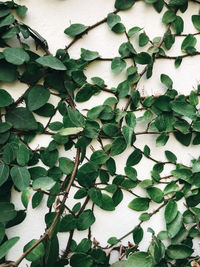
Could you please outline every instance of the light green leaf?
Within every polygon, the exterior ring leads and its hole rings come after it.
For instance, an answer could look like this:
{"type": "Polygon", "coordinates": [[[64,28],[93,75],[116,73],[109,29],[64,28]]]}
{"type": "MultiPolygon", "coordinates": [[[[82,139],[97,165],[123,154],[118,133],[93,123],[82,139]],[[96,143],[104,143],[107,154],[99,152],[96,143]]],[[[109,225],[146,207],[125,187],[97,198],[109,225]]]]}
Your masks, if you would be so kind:
{"type": "Polygon", "coordinates": [[[32,185],[33,189],[40,189],[44,191],[47,191],[51,189],[55,184],[56,183],[52,178],[48,177],[39,177],[41,178],[36,178],[38,179],[34,180],[32,185]]]}
{"type": "Polygon", "coordinates": [[[168,257],[170,257],[172,259],[185,259],[191,256],[194,250],[190,247],[186,245],[182,244],[180,244],[175,245],[171,245],[168,247],[166,252],[167,252],[168,257]]]}
{"type": "Polygon", "coordinates": [[[111,67],[112,71],[116,74],[118,74],[122,72],[126,66],[126,62],[122,59],[120,57],[116,57],[112,60],[111,67]]]}
{"type": "Polygon", "coordinates": [[[84,128],[80,127],[71,127],[69,128],[65,128],[60,131],[59,132],[60,135],[65,136],[78,134],[79,132],[83,131],[84,128]]]}
{"type": "Polygon", "coordinates": [[[81,59],[85,60],[86,61],[91,61],[99,57],[100,57],[99,53],[95,51],[85,50],[87,49],[81,48],[81,59]]]}
{"type": "Polygon", "coordinates": [[[136,198],[132,200],[128,205],[129,208],[134,210],[137,211],[143,211],[148,210],[149,206],[150,199],[148,198],[136,198]]]}
{"type": "Polygon", "coordinates": [[[180,212],[177,212],[177,214],[174,220],[168,224],[167,225],[167,229],[168,235],[170,238],[174,238],[180,230],[182,228],[182,224],[183,218],[180,212]]]}
{"type": "Polygon", "coordinates": [[[136,252],[132,254],[132,255],[128,257],[128,259],[125,263],[125,267],[153,267],[153,260],[151,256],[149,256],[149,254],[145,252],[139,251],[141,252],[136,252]]]}
{"type": "Polygon", "coordinates": [[[63,173],[69,175],[67,174],[71,174],[74,168],[74,162],[68,158],[64,157],[60,157],[62,158],[59,158],[59,167],[63,173]]]}
{"type": "Polygon", "coordinates": [[[109,158],[109,156],[102,150],[98,150],[94,152],[93,153],[91,156],[90,160],[97,164],[105,164],[106,162],[109,158]]]}
{"type": "Polygon", "coordinates": [[[165,208],[165,212],[164,214],[166,223],[168,224],[172,222],[175,218],[177,216],[178,210],[177,204],[174,200],[170,199],[172,200],[169,200],[165,208]]]}

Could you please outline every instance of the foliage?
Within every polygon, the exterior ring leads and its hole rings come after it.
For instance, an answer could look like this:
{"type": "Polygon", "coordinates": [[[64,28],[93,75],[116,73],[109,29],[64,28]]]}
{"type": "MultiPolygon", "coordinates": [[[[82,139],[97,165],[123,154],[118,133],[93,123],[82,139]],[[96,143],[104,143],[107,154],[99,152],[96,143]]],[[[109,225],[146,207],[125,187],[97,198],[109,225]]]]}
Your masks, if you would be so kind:
{"type": "MultiPolygon", "coordinates": [[[[69,263],[73,267],[98,267],[102,266],[125,267],[139,266],[143,267],[164,266],[198,266],[199,256],[194,254],[193,245],[195,238],[200,236],[199,222],[200,218],[200,158],[193,159],[190,166],[182,165],[173,151],[165,150],[166,162],[152,157],[150,147],[145,144],[143,150],[135,145],[137,136],[151,134],[156,136],[155,146],[165,146],[172,134],[182,146],[200,145],[200,118],[199,105],[200,85],[188,95],[179,95],[173,87],[173,81],[165,72],[158,78],[165,89],[163,95],[142,97],[138,89],[138,83],[145,74],[148,80],[152,75],[154,65],[157,59],[174,60],[176,69],[182,64],[184,58],[200,54],[196,48],[197,40],[195,36],[200,34],[200,14],[192,14],[191,21],[197,33],[182,34],[184,27],[182,15],[191,4],[186,0],[170,0],[168,3],[162,0],[145,0],[146,6],[152,6],[157,13],[164,12],[161,20],[166,28],[164,35],[151,39],[139,25],[126,29],[119,14],[137,5],[134,0],[115,0],[114,6],[115,10],[94,25],[88,26],[79,23],[73,24],[65,29],[64,33],[73,38],[66,48],[57,50],[56,55],[52,55],[48,49],[48,43],[38,32],[18,20],[26,15],[27,8],[12,1],[0,2],[0,45],[2,49],[0,53],[0,78],[1,86],[14,82],[27,84],[27,89],[16,101],[6,89],[0,89],[0,230],[0,263],[4,266],[18,266],[24,258],[31,262],[31,266],[65,266],[69,263]],[[91,242],[91,230],[96,221],[94,207],[113,212],[122,201],[125,193],[132,194],[133,200],[126,207],[138,212],[139,223],[123,236],[108,236],[108,244],[105,250],[95,239],[91,242]],[[7,238],[7,228],[20,224],[25,219],[28,207],[31,203],[34,209],[43,201],[44,195],[48,196],[46,204],[50,211],[45,215],[46,229],[40,239],[33,239],[24,245],[23,255],[18,259],[6,260],[6,254],[18,242],[19,237],[7,238]],[[128,40],[119,46],[119,54],[112,58],[102,58],[97,51],[92,51],[82,48],[79,59],[71,59],[68,49],[87,33],[103,23],[115,34],[125,35],[128,40]],[[110,61],[110,68],[114,75],[125,73],[127,78],[115,88],[108,88],[105,81],[100,77],[92,77],[91,82],[87,81],[84,70],[92,61],[110,61]],[[152,238],[147,251],[140,251],[140,243],[145,237],[143,223],[148,220],[163,208],[166,227],[156,235],[154,229],[149,228],[152,238]],[[94,96],[107,91],[110,95],[104,102],[88,110],[86,116],[78,107],[78,103],[87,101],[94,96]],[[145,157],[154,163],[149,179],[140,180],[135,166],[142,162],[145,157]],[[30,142],[40,134],[49,135],[53,138],[47,147],[32,148],[30,142]],[[122,154],[127,148],[131,151],[127,158],[123,173],[117,173],[115,156],[122,154]],[[168,57],[167,52],[173,45],[177,36],[184,37],[181,46],[182,54],[168,57]],[[20,194],[25,210],[18,210],[11,201],[11,191],[14,187],[20,194]],[[60,255],[58,235],[61,231],[69,234],[65,250],[60,255]],[[110,254],[113,249],[119,250],[120,261],[109,265],[110,254]],[[70,210],[67,200],[71,187],[76,190],[74,194],[75,206],[70,210]],[[78,243],[74,240],[74,232],[88,230],[88,235],[78,243]],[[32,51],[27,41],[31,37],[43,53],[32,51]],[[168,164],[172,167],[170,175],[164,177],[162,173],[168,164]],[[133,39],[137,41],[141,49],[138,53],[131,43],[133,39]],[[51,95],[60,99],[55,105],[48,102],[51,95]],[[145,192],[140,196],[133,192],[137,185],[145,192]],[[119,244],[126,236],[130,237],[129,246],[119,244]],[[9,40],[17,39],[20,45],[11,48],[9,40]],[[181,213],[178,205],[180,200],[185,203],[185,211],[181,213]],[[137,127],[142,121],[146,130],[138,132],[137,127]],[[40,123],[40,116],[48,119],[47,125],[40,123]],[[91,144],[95,141],[99,143],[99,149],[95,150],[91,144]],[[157,207],[153,212],[149,212],[149,207],[156,203],[157,207]],[[62,119],[56,122],[54,116],[59,113],[62,119]],[[75,158],[70,158],[70,149],[75,152],[75,158]],[[132,59],[132,66],[127,66],[127,59],[132,59]],[[120,110],[121,99],[127,103],[120,110]],[[60,149],[65,151],[66,156],[60,156],[60,149]],[[165,178],[165,188],[160,187],[165,178]],[[138,111],[143,113],[138,119],[138,111]],[[104,139],[109,141],[105,146],[104,139]]],[[[197,6],[200,2],[194,1],[197,6]]]]}

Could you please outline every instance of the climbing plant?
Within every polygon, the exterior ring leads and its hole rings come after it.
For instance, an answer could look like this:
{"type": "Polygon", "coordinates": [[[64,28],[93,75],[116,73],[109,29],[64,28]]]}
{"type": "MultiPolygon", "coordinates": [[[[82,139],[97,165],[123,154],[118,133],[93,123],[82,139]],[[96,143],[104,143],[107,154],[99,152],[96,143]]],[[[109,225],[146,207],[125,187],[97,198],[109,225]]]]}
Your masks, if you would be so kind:
{"type": "Polygon", "coordinates": [[[86,26],[78,22],[66,28],[64,33],[73,39],[65,48],[58,49],[54,56],[49,50],[47,42],[39,33],[23,22],[23,18],[26,14],[27,8],[12,1],[0,2],[0,80],[1,88],[10,83],[24,83],[27,88],[17,100],[5,89],[0,89],[0,248],[0,266],[19,266],[25,258],[32,267],[46,266],[51,267],[71,266],[76,267],[108,267],[200,266],[199,255],[194,254],[193,245],[200,235],[199,221],[200,215],[200,158],[193,159],[189,167],[180,163],[175,154],[165,149],[166,162],[152,156],[150,147],[144,142],[143,150],[134,143],[139,135],[156,135],[154,146],[165,146],[171,134],[184,146],[200,145],[200,118],[199,105],[200,85],[193,89],[189,95],[180,95],[173,87],[173,80],[164,72],[160,77],[160,84],[165,87],[165,92],[161,95],[141,96],[137,86],[143,75],[148,79],[152,76],[154,64],[158,59],[173,60],[176,68],[184,63],[184,58],[200,55],[200,51],[196,49],[197,40],[196,36],[200,34],[200,17],[198,10],[200,2],[196,0],[145,0],[145,4],[159,13],[164,10],[161,19],[166,28],[162,36],[151,39],[138,24],[127,30],[122,22],[119,14],[137,5],[134,0],[116,0],[112,12],[94,25],[86,26]],[[132,201],[127,204],[127,208],[138,212],[139,223],[122,236],[108,236],[107,246],[103,247],[96,239],[92,228],[95,223],[95,206],[112,213],[123,200],[124,194],[132,194],[132,201]],[[46,202],[49,211],[45,215],[46,228],[39,239],[33,239],[24,245],[23,254],[17,259],[6,257],[7,253],[18,241],[20,237],[7,238],[7,229],[23,222],[29,205],[36,209],[41,202],[46,202]],[[113,58],[102,58],[98,52],[81,48],[80,59],[72,59],[67,50],[88,33],[102,24],[106,24],[110,31],[126,36],[127,41],[122,43],[119,48],[119,55],[113,58]],[[115,88],[109,88],[101,77],[93,77],[90,82],[83,71],[94,61],[110,61],[110,71],[116,74],[125,73],[127,78],[115,88]],[[146,234],[143,228],[143,223],[148,221],[163,208],[165,224],[162,231],[156,233],[155,229],[147,228],[153,237],[146,252],[140,249],[140,243],[146,234]],[[197,13],[190,15],[196,33],[183,34],[184,26],[182,15],[192,3],[196,4],[197,13]],[[87,110],[87,114],[78,108],[80,103],[85,102],[85,108],[89,99],[105,92],[111,94],[104,102],[87,110]],[[144,180],[138,177],[136,166],[144,157],[153,162],[153,168],[149,170],[149,178],[144,180]],[[123,173],[117,173],[115,156],[125,153],[127,148],[132,150],[127,158],[123,173]],[[39,135],[50,135],[52,140],[47,147],[43,146],[32,148],[31,141],[39,135]],[[11,200],[12,189],[19,191],[24,209],[17,211],[11,200]],[[179,36],[183,37],[180,54],[176,56],[169,56],[168,52],[179,36]],[[58,233],[66,233],[66,249],[60,252],[59,246],[58,233]],[[110,266],[110,255],[114,249],[119,252],[119,261],[110,266]],[[85,237],[79,243],[74,238],[75,231],[85,231],[85,237]],[[68,204],[68,196],[72,187],[75,206],[71,209],[68,204]],[[136,39],[143,52],[137,52],[132,43],[136,39]],[[48,102],[51,95],[59,99],[54,105],[48,102]],[[30,38],[36,45],[38,51],[28,45],[30,38]],[[180,212],[179,201],[184,202],[185,210],[180,212]],[[171,170],[167,176],[162,175],[168,165],[171,170]],[[135,192],[139,186],[144,191],[142,196],[135,192]],[[156,203],[156,208],[151,213],[148,208],[156,203]],[[93,145],[94,141],[99,144],[100,149],[95,149],[93,145]],[[123,239],[129,237],[128,245],[123,244],[123,239]],[[47,124],[41,123],[43,117],[48,118],[47,124]],[[136,130],[138,125],[144,127],[143,131],[136,130]],[[131,65],[127,68],[127,60],[131,60],[131,65]],[[64,156],[60,156],[60,149],[64,150],[64,156]],[[62,120],[56,120],[58,113],[62,120]]]}

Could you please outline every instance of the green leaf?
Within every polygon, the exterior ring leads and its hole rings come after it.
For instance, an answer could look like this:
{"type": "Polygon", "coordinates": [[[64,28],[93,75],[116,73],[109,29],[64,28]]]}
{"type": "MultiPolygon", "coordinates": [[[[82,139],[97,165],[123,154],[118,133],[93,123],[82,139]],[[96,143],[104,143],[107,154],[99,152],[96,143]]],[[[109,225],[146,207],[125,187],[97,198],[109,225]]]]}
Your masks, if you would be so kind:
{"type": "Polygon", "coordinates": [[[171,10],[167,10],[164,14],[162,18],[162,22],[165,24],[167,24],[173,22],[176,18],[176,14],[171,10]]]}
{"type": "Polygon", "coordinates": [[[133,233],[133,239],[135,244],[139,244],[141,241],[143,237],[144,232],[142,228],[139,226],[138,226],[134,228],[133,233]]]}
{"type": "Polygon", "coordinates": [[[95,218],[93,213],[92,211],[88,209],[89,210],[84,210],[80,215],[77,220],[77,228],[80,232],[81,231],[88,229],[95,221],[95,218]]]}
{"type": "Polygon", "coordinates": [[[173,83],[173,82],[169,76],[165,74],[161,74],[161,81],[167,88],[172,89],[173,83]]]}
{"type": "Polygon", "coordinates": [[[14,205],[12,203],[6,202],[0,202],[0,211],[1,209],[0,218],[0,222],[4,223],[9,221],[15,218],[17,214],[17,213],[14,208],[14,205]]]}
{"type": "Polygon", "coordinates": [[[5,256],[6,256],[9,250],[18,242],[20,238],[18,237],[14,237],[10,239],[3,243],[0,247],[0,259],[1,259],[5,256]]]}
{"type": "Polygon", "coordinates": [[[124,125],[122,128],[122,133],[126,141],[127,145],[132,145],[133,141],[133,137],[134,129],[128,126],[124,125]]]}
{"type": "Polygon", "coordinates": [[[59,167],[63,173],[69,175],[67,174],[71,174],[74,168],[74,162],[68,158],[64,157],[60,157],[62,158],[59,158],[59,167]]]}
{"type": "Polygon", "coordinates": [[[7,16],[10,12],[10,10],[7,6],[1,5],[0,16],[0,18],[7,16]]]}
{"type": "Polygon", "coordinates": [[[149,54],[145,52],[142,52],[134,56],[135,62],[139,64],[145,65],[151,63],[152,59],[152,58],[149,54]]]}
{"type": "Polygon", "coordinates": [[[2,89],[0,89],[0,108],[2,107],[6,107],[13,103],[13,100],[11,96],[6,90],[2,89]]]}
{"type": "Polygon", "coordinates": [[[0,81],[7,82],[12,82],[16,80],[18,76],[18,73],[16,69],[16,66],[13,65],[4,61],[0,61],[0,81]]]}
{"type": "Polygon", "coordinates": [[[164,198],[164,195],[161,189],[154,187],[149,187],[151,188],[147,188],[147,192],[150,197],[154,202],[159,203],[163,202],[164,198]]]}
{"type": "Polygon", "coordinates": [[[62,136],[75,135],[82,131],[83,131],[84,128],[80,127],[69,127],[71,128],[66,128],[60,131],[59,134],[62,136]]]}
{"type": "Polygon", "coordinates": [[[112,60],[111,67],[112,71],[116,74],[118,74],[122,72],[126,66],[126,62],[122,59],[120,57],[116,57],[112,60]]]}
{"type": "Polygon", "coordinates": [[[183,168],[179,168],[181,169],[178,169],[171,171],[171,174],[177,178],[185,181],[189,183],[191,183],[192,179],[191,181],[192,171],[189,169],[183,168]]]}
{"type": "Polygon", "coordinates": [[[126,79],[125,81],[120,83],[117,88],[118,96],[120,98],[124,98],[129,93],[130,85],[129,87],[129,83],[126,79]]]}
{"type": "Polygon", "coordinates": [[[200,160],[199,159],[195,161],[194,162],[192,166],[192,171],[193,173],[197,173],[200,172],[200,160]]]}
{"type": "Polygon", "coordinates": [[[8,62],[15,65],[21,65],[25,62],[28,62],[30,58],[27,52],[23,51],[25,50],[21,48],[6,48],[3,52],[4,55],[7,62],[8,62]]]}
{"type": "Polygon", "coordinates": [[[182,244],[178,245],[179,244],[175,245],[171,245],[168,247],[166,252],[169,258],[170,257],[172,259],[185,259],[191,256],[194,250],[190,247],[186,245],[182,244]]]}
{"type": "Polygon", "coordinates": [[[81,48],[81,59],[85,60],[86,61],[91,61],[95,59],[100,57],[99,53],[95,51],[93,51],[87,50],[83,48],[81,48]]]}
{"type": "Polygon", "coordinates": [[[23,167],[15,166],[11,168],[10,172],[13,182],[17,188],[21,191],[22,191],[27,187],[29,186],[30,180],[30,174],[26,167],[23,167]]]}
{"type": "Polygon", "coordinates": [[[59,226],[59,230],[57,231],[62,232],[68,232],[76,228],[76,221],[75,217],[71,214],[67,214],[69,215],[66,215],[62,218],[60,223],[59,226]]]}
{"type": "Polygon", "coordinates": [[[176,101],[171,102],[171,107],[173,111],[181,115],[188,117],[192,119],[194,119],[196,115],[196,112],[195,107],[190,104],[189,104],[185,102],[176,100],[176,101]]]}
{"type": "MultiPolygon", "coordinates": [[[[45,249],[43,244],[42,242],[38,244],[31,252],[27,254],[25,258],[29,261],[33,262],[36,261],[40,260],[44,255],[45,253],[45,249]]],[[[29,243],[24,246],[24,250],[22,251],[26,252],[29,249],[39,240],[35,239],[34,239],[29,242],[29,243]]]]}
{"type": "Polygon", "coordinates": [[[43,56],[37,59],[36,62],[42,65],[50,68],[56,70],[66,70],[66,66],[57,58],[53,56],[49,55],[45,56],[43,56]]]}
{"type": "Polygon", "coordinates": [[[86,26],[82,24],[72,24],[71,26],[65,29],[64,33],[71,37],[74,37],[83,33],[88,29],[88,26],[86,26]]]}
{"type": "Polygon", "coordinates": [[[21,18],[24,18],[28,9],[26,6],[23,6],[19,5],[16,10],[17,15],[21,18]]]}
{"type": "Polygon", "coordinates": [[[110,267],[125,267],[125,260],[120,260],[120,261],[113,263],[115,264],[110,265],[110,267]]]}
{"type": "Polygon", "coordinates": [[[129,28],[128,35],[130,37],[131,37],[137,33],[142,30],[142,28],[135,26],[137,27],[134,27],[130,29],[129,28]]]}
{"type": "Polygon", "coordinates": [[[3,27],[11,25],[13,22],[14,24],[15,19],[13,15],[11,14],[10,14],[5,17],[0,19],[0,28],[3,27]]]}
{"type": "Polygon", "coordinates": [[[70,266],[75,267],[83,267],[81,266],[88,267],[92,267],[93,265],[93,258],[89,255],[82,253],[75,253],[75,255],[74,253],[70,259],[70,266]]]}
{"type": "Polygon", "coordinates": [[[177,159],[176,155],[170,151],[166,150],[165,153],[165,155],[169,162],[174,163],[176,163],[177,159]]]}
{"type": "Polygon", "coordinates": [[[32,185],[33,189],[40,189],[44,191],[49,191],[55,184],[56,183],[52,178],[48,177],[39,177],[41,178],[36,178],[38,179],[34,180],[32,185]]]}
{"type": "Polygon", "coordinates": [[[21,199],[22,203],[26,209],[28,206],[29,200],[30,200],[32,196],[34,191],[33,192],[32,188],[27,187],[25,190],[24,189],[21,195],[21,199]]]}
{"type": "Polygon", "coordinates": [[[115,210],[115,206],[114,202],[112,198],[106,194],[102,194],[102,203],[100,207],[105,210],[110,211],[111,211],[115,210]]]}
{"type": "Polygon", "coordinates": [[[136,165],[141,161],[142,157],[142,153],[140,149],[135,149],[129,156],[126,163],[126,166],[132,166],[136,165]]]}
{"type": "Polygon", "coordinates": [[[198,96],[194,91],[191,91],[189,97],[189,101],[191,105],[195,106],[199,103],[198,96]]]}
{"type": "Polygon", "coordinates": [[[12,124],[15,129],[24,130],[36,130],[38,127],[38,125],[32,113],[25,108],[23,107],[17,107],[19,108],[10,109],[6,114],[6,121],[12,124]]]}
{"type": "Polygon", "coordinates": [[[118,155],[120,154],[126,149],[127,145],[125,139],[121,137],[116,138],[113,142],[112,142],[110,154],[112,156],[118,155]]]}
{"type": "Polygon", "coordinates": [[[17,152],[17,163],[22,166],[24,166],[29,162],[30,154],[29,150],[25,144],[21,144],[17,152]]]}
{"type": "Polygon", "coordinates": [[[132,255],[128,257],[128,259],[125,263],[125,267],[131,267],[135,266],[140,267],[153,267],[153,260],[151,256],[149,256],[149,254],[145,252],[139,251],[141,252],[136,252],[132,254],[132,255]]]}
{"type": "Polygon", "coordinates": [[[149,37],[144,33],[141,33],[139,36],[139,46],[142,47],[146,45],[149,41],[149,37]]]}
{"type": "Polygon", "coordinates": [[[195,47],[195,46],[197,42],[197,40],[194,35],[190,34],[188,34],[183,41],[181,46],[181,50],[185,51],[184,52],[188,49],[186,48],[194,47],[195,47]]]}
{"type": "Polygon", "coordinates": [[[128,205],[129,208],[134,210],[137,211],[143,211],[148,210],[149,206],[150,199],[148,198],[136,198],[132,200],[128,205]]]}
{"type": "Polygon", "coordinates": [[[93,153],[90,158],[91,161],[97,164],[105,164],[106,162],[109,158],[109,156],[102,150],[98,150],[94,152],[93,153]]]}
{"type": "Polygon", "coordinates": [[[175,218],[177,216],[178,210],[177,204],[174,200],[170,199],[172,200],[169,200],[166,206],[164,216],[165,216],[165,220],[167,224],[171,223],[175,218]]]}
{"type": "Polygon", "coordinates": [[[79,127],[84,127],[85,125],[85,121],[83,116],[78,110],[74,110],[70,108],[69,107],[67,111],[68,113],[70,121],[76,126],[79,127]]]}
{"type": "Polygon", "coordinates": [[[3,238],[4,240],[5,232],[5,227],[3,223],[0,223],[0,243],[2,243],[3,238]]]}
{"type": "Polygon", "coordinates": [[[195,28],[199,31],[200,31],[200,15],[192,15],[192,22],[195,28]]]}
{"type": "Polygon", "coordinates": [[[128,9],[134,5],[135,1],[133,0],[116,0],[115,3],[115,8],[119,10],[124,10],[128,9]]]}
{"type": "Polygon", "coordinates": [[[9,176],[9,166],[5,164],[2,162],[0,162],[0,186],[2,186],[7,180],[9,176]]]}
{"type": "Polygon", "coordinates": [[[27,97],[27,106],[30,111],[33,111],[38,109],[46,104],[50,96],[50,91],[44,87],[40,85],[37,85],[30,88],[29,89],[27,97]]]}
{"type": "Polygon", "coordinates": [[[179,190],[179,186],[173,181],[169,183],[169,185],[168,183],[164,189],[164,193],[165,195],[175,192],[179,190]]]}
{"type": "Polygon", "coordinates": [[[167,229],[168,235],[170,238],[174,238],[180,230],[182,228],[182,224],[183,218],[180,212],[177,212],[177,214],[175,218],[171,223],[167,224],[167,229]]]}

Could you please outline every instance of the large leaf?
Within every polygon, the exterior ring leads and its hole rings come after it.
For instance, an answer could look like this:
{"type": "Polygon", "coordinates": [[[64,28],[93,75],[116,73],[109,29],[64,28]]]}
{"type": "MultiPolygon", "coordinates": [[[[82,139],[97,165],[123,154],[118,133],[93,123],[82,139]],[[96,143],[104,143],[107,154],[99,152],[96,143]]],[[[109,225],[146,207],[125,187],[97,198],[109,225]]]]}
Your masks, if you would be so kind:
{"type": "MultiPolygon", "coordinates": [[[[27,260],[33,262],[31,261],[36,261],[40,259],[44,256],[45,252],[45,249],[43,243],[39,243],[31,252],[27,254],[26,258],[27,260]]],[[[30,248],[39,240],[35,239],[34,239],[29,242],[29,243],[24,246],[24,252],[28,250],[30,248]]]]}
{"type": "Polygon", "coordinates": [[[167,253],[168,257],[172,258],[173,259],[185,259],[189,257],[190,257],[193,252],[193,249],[190,247],[186,245],[181,244],[179,245],[170,245],[167,249],[167,253]]]}
{"type": "Polygon", "coordinates": [[[177,213],[178,213],[178,209],[177,204],[174,200],[170,199],[172,200],[169,200],[166,206],[164,216],[165,216],[165,220],[167,224],[171,223],[176,217],[177,213]]]}
{"type": "Polygon", "coordinates": [[[4,222],[3,223],[11,220],[15,218],[17,214],[17,213],[14,209],[14,205],[10,203],[6,202],[0,202],[0,211],[1,209],[0,216],[0,222],[4,222]]]}
{"type": "Polygon", "coordinates": [[[0,108],[3,107],[9,106],[9,105],[13,103],[13,100],[11,96],[6,90],[0,89],[0,108]]]}
{"type": "Polygon", "coordinates": [[[28,92],[27,99],[27,106],[30,111],[33,111],[38,109],[46,104],[50,96],[50,94],[49,90],[44,87],[40,85],[36,85],[36,86],[31,87],[28,92]]]}
{"type": "Polygon", "coordinates": [[[21,191],[22,191],[27,187],[29,186],[30,180],[30,174],[26,167],[24,167],[14,166],[13,168],[12,166],[10,173],[13,181],[16,187],[21,191]]]}
{"type": "Polygon", "coordinates": [[[13,64],[8,63],[5,61],[1,60],[0,63],[0,81],[7,82],[12,82],[16,80],[18,76],[18,73],[16,69],[16,66],[12,65],[13,64]]]}
{"type": "Polygon", "coordinates": [[[119,10],[124,10],[128,9],[134,5],[135,1],[136,0],[116,0],[115,3],[115,8],[119,10]]]}
{"type": "Polygon", "coordinates": [[[72,37],[74,37],[83,33],[88,29],[88,26],[86,26],[82,24],[72,24],[71,26],[65,29],[64,33],[72,37]]]}
{"type": "Polygon", "coordinates": [[[179,114],[190,118],[193,119],[195,118],[196,111],[194,107],[193,105],[192,107],[192,105],[185,102],[176,100],[176,101],[171,102],[171,106],[172,110],[179,114]]]}
{"type": "Polygon", "coordinates": [[[141,150],[137,149],[135,149],[129,156],[126,163],[127,166],[132,166],[136,165],[140,162],[142,158],[142,154],[141,150]]]}
{"type": "Polygon", "coordinates": [[[32,113],[25,108],[23,107],[20,107],[9,110],[6,114],[6,121],[11,123],[15,129],[26,130],[36,130],[38,127],[38,125],[32,113]]]}
{"type": "Polygon", "coordinates": [[[183,220],[182,216],[180,212],[178,212],[175,218],[171,223],[167,224],[167,228],[168,236],[171,238],[175,237],[181,228],[182,226],[182,220],[183,220]]]}
{"type": "Polygon", "coordinates": [[[77,229],[80,231],[88,229],[95,221],[95,218],[93,212],[90,210],[86,210],[84,211],[80,214],[80,215],[77,220],[77,229]]]}
{"type": "Polygon", "coordinates": [[[37,59],[36,62],[44,66],[57,70],[66,70],[66,68],[64,64],[57,58],[53,56],[49,55],[47,56],[43,56],[37,59]]]}
{"type": "Polygon", "coordinates": [[[52,178],[48,177],[40,177],[33,181],[33,189],[40,189],[46,191],[50,190],[55,184],[56,183],[52,178]]]}
{"type": "Polygon", "coordinates": [[[132,209],[136,211],[143,211],[148,210],[149,206],[150,199],[148,198],[143,198],[141,197],[139,198],[140,197],[133,199],[128,205],[129,208],[132,209]]]}
{"type": "Polygon", "coordinates": [[[62,158],[59,158],[59,167],[63,173],[69,175],[67,174],[71,174],[74,168],[74,162],[68,158],[64,157],[60,157],[62,158]]]}
{"type": "Polygon", "coordinates": [[[14,237],[10,239],[3,243],[0,247],[0,259],[1,259],[5,256],[6,256],[9,250],[17,243],[20,238],[18,237],[14,237]]]}
{"type": "Polygon", "coordinates": [[[125,267],[153,267],[153,260],[151,256],[149,256],[149,254],[145,252],[140,251],[142,252],[137,252],[128,257],[128,259],[125,263],[125,267]]]}
{"type": "Polygon", "coordinates": [[[7,62],[11,63],[15,65],[21,65],[25,62],[29,61],[30,58],[27,52],[23,51],[25,50],[21,48],[6,48],[3,52],[4,55],[7,62]]]}

